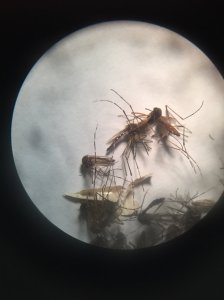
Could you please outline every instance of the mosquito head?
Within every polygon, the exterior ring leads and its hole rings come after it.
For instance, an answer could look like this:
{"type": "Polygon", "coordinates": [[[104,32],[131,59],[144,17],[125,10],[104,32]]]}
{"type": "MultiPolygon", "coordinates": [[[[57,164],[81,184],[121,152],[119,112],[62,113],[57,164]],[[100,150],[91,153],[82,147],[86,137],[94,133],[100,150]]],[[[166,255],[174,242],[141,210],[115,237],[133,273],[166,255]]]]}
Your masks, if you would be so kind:
{"type": "Polygon", "coordinates": [[[93,166],[93,162],[90,156],[89,155],[85,155],[84,157],[83,155],[82,162],[82,167],[85,168],[89,168],[93,166]]]}
{"type": "Polygon", "coordinates": [[[153,110],[153,111],[155,118],[159,118],[162,114],[162,110],[159,108],[155,107],[153,110]]]}
{"type": "Polygon", "coordinates": [[[149,118],[149,122],[152,123],[156,122],[158,118],[162,115],[162,110],[159,108],[155,107],[151,113],[150,112],[149,118]]]}

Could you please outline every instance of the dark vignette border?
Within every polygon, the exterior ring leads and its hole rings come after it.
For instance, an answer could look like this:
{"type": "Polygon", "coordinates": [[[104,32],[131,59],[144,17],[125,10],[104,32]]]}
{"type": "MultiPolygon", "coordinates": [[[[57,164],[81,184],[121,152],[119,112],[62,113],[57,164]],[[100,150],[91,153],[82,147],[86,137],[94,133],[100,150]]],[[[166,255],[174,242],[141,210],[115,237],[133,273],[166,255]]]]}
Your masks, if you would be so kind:
{"type": "Polygon", "coordinates": [[[0,3],[1,61],[0,79],[1,85],[0,94],[1,104],[0,115],[2,139],[1,146],[1,204],[1,265],[0,272],[2,279],[0,293],[5,293],[4,299],[26,298],[41,299],[49,298],[78,299],[95,298],[99,296],[126,298],[146,295],[154,299],[171,298],[192,299],[201,298],[220,299],[224,294],[222,286],[222,278],[224,274],[224,261],[222,253],[224,252],[224,226],[223,221],[224,211],[223,196],[214,208],[198,225],[181,237],[158,247],[133,251],[113,251],[89,246],[66,235],[52,224],[34,207],[23,188],[16,172],[11,149],[11,123],[14,105],[20,88],[31,68],[48,49],[59,40],[78,29],[99,22],[123,19],[149,22],[169,28],[184,36],[198,46],[213,62],[222,74],[224,74],[224,64],[223,57],[224,43],[223,39],[224,29],[221,1],[187,1],[163,0],[133,3],[127,0],[110,2],[93,1],[95,2],[49,1],[4,1],[0,3]]]}

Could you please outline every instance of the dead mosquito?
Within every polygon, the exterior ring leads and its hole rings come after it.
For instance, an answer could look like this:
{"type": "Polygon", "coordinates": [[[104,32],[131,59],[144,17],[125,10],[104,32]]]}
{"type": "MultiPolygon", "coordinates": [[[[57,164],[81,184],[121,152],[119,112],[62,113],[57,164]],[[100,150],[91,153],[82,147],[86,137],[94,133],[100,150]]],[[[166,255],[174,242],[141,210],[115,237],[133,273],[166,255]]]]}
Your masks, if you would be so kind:
{"type": "Polygon", "coordinates": [[[200,168],[197,163],[188,152],[186,146],[186,133],[190,133],[192,132],[179,122],[171,113],[173,113],[182,120],[184,120],[196,114],[202,107],[204,102],[200,106],[198,109],[186,117],[183,118],[167,105],[165,107],[165,116],[163,116],[161,108],[156,107],[148,114],[135,112],[129,102],[116,92],[117,91],[111,90],[115,93],[130,107],[132,117],[130,118],[123,108],[116,103],[110,100],[98,100],[109,102],[117,106],[123,113],[126,119],[127,124],[124,129],[123,129],[113,136],[108,142],[109,146],[107,149],[108,154],[114,151],[119,144],[123,141],[127,143],[122,155],[123,162],[126,162],[131,175],[132,174],[129,162],[130,155],[132,152],[140,177],[140,173],[136,159],[136,154],[137,144],[142,144],[147,154],[149,154],[150,148],[149,144],[153,141],[147,137],[153,138],[157,137],[163,144],[166,147],[178,150],[188,159],[195,172],[197,168],[201,174],[200,168]],[[152,135],[152,131],[156,132],[152,135]],[[170,139],[171,136],[173,140],[170,139]]]}
{"type": "Polygon", "coordinates": [[[200,199],[198,198],[207,192],[200,193],[202,194],[197,193],[191,197],[189,194],[182,196],[178,195],[176,190],[176,195],[169,198],[160,198],[152,201],[145,209],[140,211],[137,218],[140,223],[146,226],[150,226],[150,232],[154,231],[154,236],[156,232],[159,234],[160,242],[169,240],[183,233],[188,230],[199,221],[212,208],[216,201],[209,199],[200,199]],[[162,235],[159,233],[162,232],[162,235]]]}
{"type": "Polygon", "coordinates": [[[112,157],[105,156],[101,156],[97,155],[96,150],[96,134],[98,126],[97,124],[94,134],[94,155],[86,155],[82,157],[82,163],[80,169],[83,176],[90,175],[92,178],[92,183],[95,187],[95,183],[96,179],[101,179],[108,176],[113,175],[113,167],[115,163],[115,159],[112,157]]]}
{"type": "Polygon", "coordinates": [[[95,232],[105,227],[116,221],[121,222],[123,218],[125,219],[133,216],[137,216],[137,213],[141,206],[135,198],[133,190],[138,186],[144,184],[150,184],[151,180],[151,175],[147,175],[141,178],[138,178],[134,181],[129,183],[126,187],[123,185],[110,186],[105,186],[98,188],[91,188],[82,190],[78,192],[72,193],[66,193],[64,197],[74,202],[81,203],[81,215],[86,217],[87,224],[91,231],[95,232]]]}
{"type": "Polygon", "coordinates": [[[84,175],[87,174],[93,175],[93,174],[96,170],[96,174],[99,176],[107,176],[108,174],[108,168],[109,168],[115,164],[115,159],[114,161],[113,157],[104,156],[92,155],[86,155],[82,157],[82,159],[81,170],[84,175]]]}
{"type": "Polygon", "coordinates": [[[175,118],[172,114],[173,113],[182,120],[185,120],[194,115],[202,108],[204,102],[202,101],[200,107],[195,111],[189,115],[183,118],[167,105],[165,107],[165,116],[161,115],[154,121],[155,134],[151,137],[158,138],[158,142],[162,142],[163,146],[167,149],[173,149],[177,150],[189,160],[191,166],[195,172],[199,171],[201,175],[200,167],[190,154],[188,152],[186,147],[186,143],[187,133],[193,133],[188,129],[175,118]]]}

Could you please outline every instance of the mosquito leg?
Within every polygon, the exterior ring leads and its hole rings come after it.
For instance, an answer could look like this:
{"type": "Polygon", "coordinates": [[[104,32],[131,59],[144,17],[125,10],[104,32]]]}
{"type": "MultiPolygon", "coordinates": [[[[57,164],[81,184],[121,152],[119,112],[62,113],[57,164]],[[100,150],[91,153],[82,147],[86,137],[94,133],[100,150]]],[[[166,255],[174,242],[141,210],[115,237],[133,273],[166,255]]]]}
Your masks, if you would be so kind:
{"type": "Polygon", "coordinates": [[[136,119],[138,121],[139,118],[141,122],[141,118],[140,118],[137,116],[136,115],[131,104],[121,96],[118,92],[113,89],[110,90],[113,92],[118,96],[128,105],[130,109],[132,114],[134,115],[134,119],[136,119]]]}
{"type": "MultiPolygon", "coordinates": [[[[139,175],[140,178],[141,176],[140,170],[136,159],[136,150],[134,144],[133,146],[132,152],[133,156],[133,159],[137,169],[137,171],[139,175]]],[[[144,188],[143,189],[144,191],[144,188]]]]}
{"type": "MultiPolygon", "coordinates": [[[[172,135],[173,138],[178,142],[180,146],[178,146],[170,141],[168,142],[171,144],[178,150],[188,159],[191,165],[195,172],[196,174],[196,171],[195,166],[196,166],[202,176],[200,168],[197,163],[189,154],[186,147],[186,130],[190,131],[184,126],[175,118],[172,118],[180,125],[177,127],[181,127],[183,129],[183,133],[181,133],[182,137],[182,143],[175,137],[172,135]]],[[[183,118],[173,110],[167,105],[166,106],[166,117],[169,118],[174,117],[170,114],[169,110],[170,110],[183,120],[184,120],[192,116],[200,110],[203,105],[203,101],[201,105],[194,113],[193,113],[190,115],[184,118],[183,118]]]]}
{"type": "Polygon", "coordinates": [[[166,110],[168,108],[181,119],[184,120],[192,116],[198,112],[202,107],[204,103],[204,102],[203,100],[199,108],[195,111],[189,115],[183,118],[183,117],[178,114],[172,109],[167,105],[166,106],[166,110]]]}
{"type": "Polygon", "coordinates": [[[174,146],[171,146],[169,147],[180,151],[189,161],[189,162],[195,173],[197,173],[195,167],[196,166],[199,171],[202,177],[202,175],[201,170],[199,166],[195,160],[190,156],[186,149],[183,149],[183,147],[180,147],[178,146],[174,143],[170,141],[168,142],[174,146]]]}
{"type": "MultiPolygon", "coordinates": [[[[129,163],[129,159],[131,151],[131,141],[129,141],[127,146],[125,150],[124,156],[125,158],[125,163],[126,161],[125,165],[127,165],[129,170],[130,176],[132,176],[132,173],[131,168],[129,163]]],[[[126,176],[127,174],[127,169],[126,171],[126,176]]]]}
{"type": "Polygon", "coordinates": [[[113,89],[110,90],[113,92],[121,98],[129,107],[134,114],[134,111],[130,103],[126,100],[117,92],[113,89]]]}
{"type": "Polygon", "coordinates": [[[119,108],[123,113],[127,120],[128,124],[130,124],[130,121],[127,114],[124,109],[115,102],[114,102],[110,100],[98,100],[95,102],[100,102],[98,101],[103,102],[108,102],[113,104],[119,108]]]}
{"type": "Polygon", "coordinates": [[[95,188],[95,183],[97,174],[96,159],[96,134],[98,126],[98,125],[97,123],[96,128],[94,134],[94,153],[95,157],[94,172],[94,178],[92,178],[92,180],[94,188],[95,188]]]}
{"type": "Polygon", "coordinates": [[[132,115],[137,116],[147,117],[149,115],[139,112],[132,112],[132,115]]]}

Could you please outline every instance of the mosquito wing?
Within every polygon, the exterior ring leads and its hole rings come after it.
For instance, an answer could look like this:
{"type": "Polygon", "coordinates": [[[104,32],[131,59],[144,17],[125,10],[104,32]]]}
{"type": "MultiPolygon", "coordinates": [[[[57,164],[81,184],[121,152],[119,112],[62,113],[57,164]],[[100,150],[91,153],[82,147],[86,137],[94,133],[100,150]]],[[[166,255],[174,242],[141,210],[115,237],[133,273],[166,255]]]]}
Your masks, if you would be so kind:
{"type": "Polygon", "coordinates": [[[173,118],[161,116],[157,121],[157,128],[159,132],[166,131],[169,133],[167,134],[174,134],[172,135],[180,136],[180,132],[177,130],[175,126],[171,124],[171,121],[173,118]]]}

